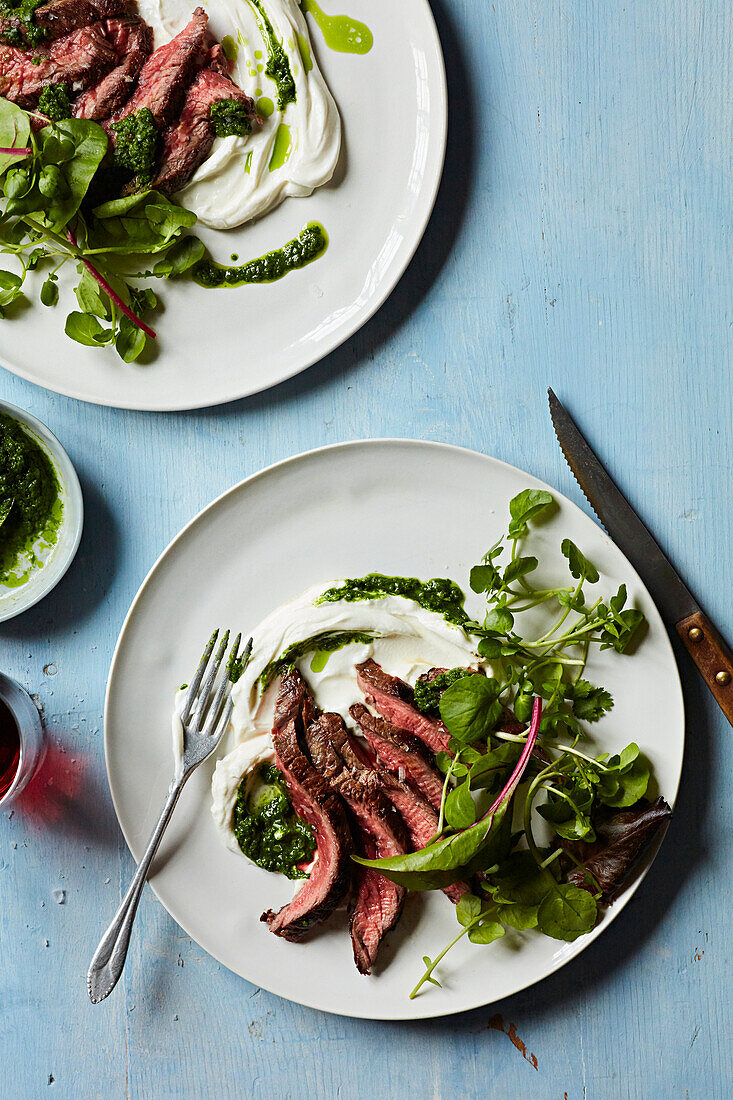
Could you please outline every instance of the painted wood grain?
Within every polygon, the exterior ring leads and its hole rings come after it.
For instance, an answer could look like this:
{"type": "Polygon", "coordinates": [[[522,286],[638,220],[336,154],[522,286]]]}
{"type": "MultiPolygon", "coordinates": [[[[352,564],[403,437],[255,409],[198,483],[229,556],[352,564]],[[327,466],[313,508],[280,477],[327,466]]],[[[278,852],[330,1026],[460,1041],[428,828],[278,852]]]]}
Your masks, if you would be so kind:
{"type": "Polygon", "coordinates": [[[393,1097],[678,1098],[730,1096],[728,904],[722,888],[728,868],[721,838],[730,835],[731,738],[714,703],[682,658],[689,722],[689,750],[675,821],[644,888],[604,936],[565,970],[507,1001],[448,1021],[387,1025],[329,1017],[279,1000],[231,975],[189,940],[148,892],[123,984],[97,1009],[87,1002],[83,979],[89,957],[133,870],[107,792],[102,749],[102,698],[113,642],[131,599],[155,557],[184,522],[211,498],[264,464],[313,446],[355,437],[400,436],[445,440],[486,451],[531,471],[583,503],[554,443],[544,396],[548,383],[569,406],[728,638],[733,637],[731,482],[733,435],[730,341],[729,135],[732,20],[728,0],[501,2],[434,0],[451,83],[451,134],[445,179],[429,230],[407,274],[386,306],[349,344],[303,375],[268,393],[219,410],[181,415],[135,414],[82,406],[0,373],[0,396],[28,408],[59,434],[80,472],[88,517],[79,557],[66,579],[38,608],[0,628],[0,666],[38,695],[52,746],[46,770],[13,812],[0,816],[0,1096],[12,1100],[49,1096],[319,1098],[393,1097]]]}

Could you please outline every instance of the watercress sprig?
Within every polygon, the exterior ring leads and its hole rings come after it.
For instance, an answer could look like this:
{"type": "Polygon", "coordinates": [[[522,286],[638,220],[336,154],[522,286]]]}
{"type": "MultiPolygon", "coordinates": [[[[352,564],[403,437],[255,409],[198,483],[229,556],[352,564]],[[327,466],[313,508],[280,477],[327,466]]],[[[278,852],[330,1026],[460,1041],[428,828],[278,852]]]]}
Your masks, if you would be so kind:
{"type": "Polygon", "coordinates": [[[108,140],[104,128],[89,120],[62,118],[33,133],[30,114],[0,98],[0,251],[15,257],[19,271],[0,271],[0,318],[23,297],[26,275],[42,266],[48,271],[39,291],[42,305],[53,308],[59,300],[58,272],[71,262],[79,275],[73,290],[80,308],[68,314],[64,330],[70,338],[89,347],[112,346],[127,363],[138,359],[156,334],[143,318],[157,307],[157,297],[150,288],[138,285],[142,278],[180,276],[203,257],[203,243],[185,233],[196,223],[196,216],[155,191],[144,191],[95,206],[91,197],[99,173],[107,162],[108,140]]]}

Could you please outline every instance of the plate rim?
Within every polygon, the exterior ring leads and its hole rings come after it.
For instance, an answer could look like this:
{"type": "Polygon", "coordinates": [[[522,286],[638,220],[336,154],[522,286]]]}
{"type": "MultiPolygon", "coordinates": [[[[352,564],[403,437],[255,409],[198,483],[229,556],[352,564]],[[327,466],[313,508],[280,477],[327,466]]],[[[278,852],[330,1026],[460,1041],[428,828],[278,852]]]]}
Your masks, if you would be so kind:
{"type": "MultiPolygon", "coordinates": [[[[105,767],[109,790],[118,824],[133,859],[139,861],[121,819],[110,770],[109,733],[112,684],[126,631],[149,582],[158,568],[194,525],[227,498],[252,483],[288,466],[329,451],[389,445],[428,447],[480,458],[537,481],[560,498],[562,503],[592,522],[613,545],[652,604],[662,624],[666,648],[671,658],[675,675],[671,684],[678,698],[681,723],[681,753],[674,789],[667,794],[667,801],[674,810],[680,787],[686,742],[686,715],[681,676],[669,633],[651,594],[635,568],[598,521],[558,489],[508,462],[472,448],[439,441],[405,437],[372,437],[340,441],[307,450],[279,460],[252,473],[217,496],[190,519],[160,553],[140,584],[121,626],[112,656],[106,684],[103,716],[105,767]]],[[[609,919],[605,919],[583,938],[583,946],[570,957],[557,959],[539,978],[524,981],[510,993],[493,1000],[477,1002],[463,1007],[420,1011],[391,1012],[387,1014],[325,1008],[320,1004],[305,997],[294,1000],[259,982],[260,986],[273,995],[310,1009],[348,1018],[400,1022],[442,1018],[487,1007],[539,984],[576,959],[608,928],[631,900],[647,875],[657,856],[667,834],[666,830],[644,857],[644,865],[635,879],[615,902],[609,919]]],[[[194,942],[200,943],[167,907],[152,882],[147,883],[164,909],[194,942]]],[[[204,951],[237,977],[249,981],[214,952],[203,946],[204,951]]]]}
{"type": "Polygon", "coordinates": [[[370,300],[364,312],[351,322],[343,334],[332,337],[313,355],[309,355],[300,366],[284,369],[265,384],[258,385],[213,401],[173,402],[150,401],[144,404],[135,401],[119,400],[113,401],[86,396],[73,386],[49,385],[39,381],[25,368],[18,367],[3,355],[0,365],[10,373],[44,390],[100,407],[142,412],[188,412],[199,409],[212,409],[266,392],[306,371],[352,339],[374,316],[391,296],[413,259],[423,239],[435,206],[444,172],[448,131],[448,94],[445,58],[437,25],[429,0],[421,0],[427,19],[427,28],[431,34],[437,62],[439,112],[437,137],[438,155],[435,176],[429,190],[425,192],[427,200],[416,222],[417,232],[401,263],[382,285],[378,294],[370,300]]]}

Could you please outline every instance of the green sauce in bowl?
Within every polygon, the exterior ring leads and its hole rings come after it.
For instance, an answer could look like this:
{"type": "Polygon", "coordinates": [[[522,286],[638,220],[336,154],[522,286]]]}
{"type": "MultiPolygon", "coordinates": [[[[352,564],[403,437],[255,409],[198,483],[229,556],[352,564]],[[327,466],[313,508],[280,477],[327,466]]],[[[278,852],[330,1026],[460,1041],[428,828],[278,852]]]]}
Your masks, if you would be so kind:
{"type": "Polygon", "coordinates": [[[15,588],[27,583],[32,573],[42,566],[58,540],[63,508],[58,477],[55,468],[45,451],[17,420],[0,412],[0,586],[15,588]]]}

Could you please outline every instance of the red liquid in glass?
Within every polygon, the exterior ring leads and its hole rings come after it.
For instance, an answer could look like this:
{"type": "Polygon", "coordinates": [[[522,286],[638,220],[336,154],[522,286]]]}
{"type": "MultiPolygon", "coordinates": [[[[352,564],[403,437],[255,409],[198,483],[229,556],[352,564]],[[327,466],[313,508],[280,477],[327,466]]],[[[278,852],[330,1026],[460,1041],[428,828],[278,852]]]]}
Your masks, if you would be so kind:
{"type": "Polygon", "coordinates": [[[14,781],[18,769],[20,757],[20,737],[18,728],[14,718],[4,701],[0,700],[0,799],[4,796],[14,781]]]}

